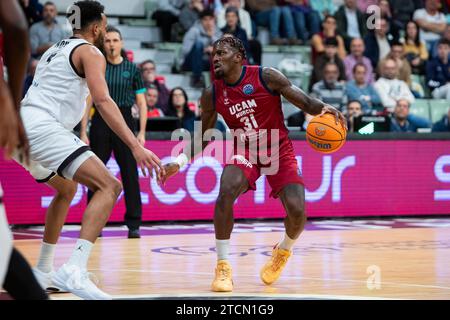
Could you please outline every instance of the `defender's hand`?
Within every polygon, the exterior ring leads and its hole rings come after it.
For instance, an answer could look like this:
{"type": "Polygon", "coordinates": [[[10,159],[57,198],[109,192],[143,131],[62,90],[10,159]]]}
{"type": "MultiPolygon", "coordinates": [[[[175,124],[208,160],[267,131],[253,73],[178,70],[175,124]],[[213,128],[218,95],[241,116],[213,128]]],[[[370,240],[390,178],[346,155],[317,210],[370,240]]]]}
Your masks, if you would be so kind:
{"type": "Polygon", "coordinates": [[[165,174],[162,178],[162,184],[164,185],[167,180],[179,172],[180,168],[178,164],[174,162],[164,165],[165,173],[165,174]]]}
{"type": "Polygon", "coordinates": [[[343,114],[338,110],[334,107],[326,104],[322,109],[322,111],[320,115],[318,116],[322,116],[326,113],[329,113],[334,115],[336,120],[336,124],[338,124],[340,122],[345,129],[348,130],[346,120],[343,114]]]}
{"type": "Polygon", "coordinates": [[[151,151],[146,149],[140,145],[133,151],[133,156],[135,157],[138,167],[140,167],[144,176],[147,176],[145,168],[149,171],[149,176],[153,178],[153,170],[156,170],[157,178],[159,184],[162,176],[165,175],[165,171],[161,163],[161,160],[151,151]]]}

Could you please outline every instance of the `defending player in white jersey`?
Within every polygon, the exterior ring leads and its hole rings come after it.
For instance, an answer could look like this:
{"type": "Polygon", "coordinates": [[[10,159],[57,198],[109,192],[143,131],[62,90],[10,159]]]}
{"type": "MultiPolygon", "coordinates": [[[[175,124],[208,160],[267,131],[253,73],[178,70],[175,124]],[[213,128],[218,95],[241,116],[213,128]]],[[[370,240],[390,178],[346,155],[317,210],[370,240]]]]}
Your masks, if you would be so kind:
{"type": "Polygon", "coordinates": [[[71,131],[83,116],[86,98],[89,92],[102,117],[111,128],[130,148],[139,166],[151,174],[154,168],[159,179],[164,171],[158,157],[142,146],[126,124],[116,104],[110,97],[105,79],[106,60],[98,48],[102,47],[107,24],[103,6],[98,1],[79,1],[74,4],[78,9],[80,25],[73,29],[74,34],[72,38],[63,40],[48,49],[39,62],[33,82],[22,103],[21,114],[30,144],[30,166],[25,166],[37,181],[44,183],[56,190],[56,194],[47,211],[44,237],[35,274],[44,288],[54,287],[70,292],[84,299],[110,299],[111,297],[95,286],[89,278],[87,270],[87,263],[94,243],[108,219],[118,197],[122,190],[121,183],[110,173],[102,162],[71,131]],[[53,270],[54,250],[73,198],[77,190],[77,183],[87,186],[94,194],[84,213],[79,239],[69,260],[57,272],[53,270]]]}

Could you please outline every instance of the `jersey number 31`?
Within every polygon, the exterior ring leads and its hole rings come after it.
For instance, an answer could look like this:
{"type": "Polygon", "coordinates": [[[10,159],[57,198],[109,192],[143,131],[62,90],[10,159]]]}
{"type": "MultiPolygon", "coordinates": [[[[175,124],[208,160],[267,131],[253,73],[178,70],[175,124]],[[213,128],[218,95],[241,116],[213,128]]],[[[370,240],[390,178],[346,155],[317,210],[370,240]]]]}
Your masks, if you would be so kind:
{"type": "Polygon", "coordinates": [[[253,114],[249,114],[251,115],[243,117],[239,120],[242,122],[244,122],[245,126],[245,128],[244,128],[246,131],[253,130],[258,128],[258,125],[255,118],[253,114]]]}

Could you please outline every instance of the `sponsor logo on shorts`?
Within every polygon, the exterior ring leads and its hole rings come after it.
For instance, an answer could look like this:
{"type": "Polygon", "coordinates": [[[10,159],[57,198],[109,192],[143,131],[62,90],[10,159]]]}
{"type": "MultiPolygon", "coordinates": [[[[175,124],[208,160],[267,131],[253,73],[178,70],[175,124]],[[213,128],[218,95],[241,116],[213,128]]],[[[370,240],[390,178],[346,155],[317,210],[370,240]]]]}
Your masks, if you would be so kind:
{"type": "Polygon", "coordinates": [[[230,159],[235,160],[239,163],[245,165],[247,167],[252,168],[253,166],[250,161],[247,160],[244,156],[240,155],[235,155],[230,159]]]}
{"type": "Polygon", "coordinates": [[[247,95],[251,95],[254,91],[254,87],[250,84],[246,84],[243,88],[243,93],[247,95]]]}

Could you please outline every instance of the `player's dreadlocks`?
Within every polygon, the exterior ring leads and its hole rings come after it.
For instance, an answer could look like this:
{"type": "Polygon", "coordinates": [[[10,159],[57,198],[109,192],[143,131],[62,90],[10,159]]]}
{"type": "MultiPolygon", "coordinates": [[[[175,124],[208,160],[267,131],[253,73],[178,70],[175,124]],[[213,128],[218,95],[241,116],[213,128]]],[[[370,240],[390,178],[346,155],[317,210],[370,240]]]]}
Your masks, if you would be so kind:
{"type": "Polygon", "coordinates": [[[219,44],[226,44],[237,51],[242,55],[243,60],[247,59],[246,51],[242,41],[239,39],[229,34],[227,34],[222,37],[216,41],[212,46],[216,48],[219,44]]]}

